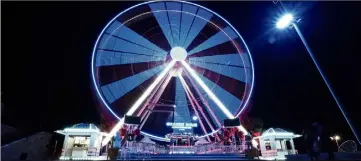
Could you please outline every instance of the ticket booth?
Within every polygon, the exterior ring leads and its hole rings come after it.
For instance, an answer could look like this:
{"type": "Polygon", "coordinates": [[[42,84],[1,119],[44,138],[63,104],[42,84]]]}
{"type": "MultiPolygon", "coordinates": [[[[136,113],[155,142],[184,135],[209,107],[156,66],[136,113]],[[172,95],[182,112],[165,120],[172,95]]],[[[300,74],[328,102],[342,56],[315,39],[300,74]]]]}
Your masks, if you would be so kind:
{"type": "Polygon", "coordinates": [[[261,153],[260,159],[268,159],[266,160],[273,159],[286,159],[285,155],[293,154],[297,154],[293,140],[295,138],[301,137],[301,135],[298,135],[291,132],[289,132],[280,128],[271,128],[263,132],[261,136],[253,138],[259,140],[261,153]]]}
{"type": "Polygon", "coordinates": [[[68,128],[62,129],[64,130],[58,130],[54,132],[56,132],[64,135],[65,137],[63,145],[63,150],[60,159],[77,159],[93,157],[97,157],[100,155],[101,143],[104,137],[108,135],[107,133],[100,132],[100,130],[93,124],[89,124],[79,123],[81,124],[76,124],[68,128]]]}

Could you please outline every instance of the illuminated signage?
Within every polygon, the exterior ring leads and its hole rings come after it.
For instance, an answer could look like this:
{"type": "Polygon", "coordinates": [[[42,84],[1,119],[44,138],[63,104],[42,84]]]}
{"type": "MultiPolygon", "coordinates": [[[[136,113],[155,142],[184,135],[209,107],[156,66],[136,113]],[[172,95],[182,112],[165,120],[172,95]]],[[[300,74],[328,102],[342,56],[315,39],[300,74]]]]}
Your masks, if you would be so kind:
{"type": "Polygon", "coordinates": [[[172,128],[181,129],[190,129],[194,127],[197,127],[197,123],[178,123],[168,122],[167,121],[166,126],[171,126],[172,128]]]}

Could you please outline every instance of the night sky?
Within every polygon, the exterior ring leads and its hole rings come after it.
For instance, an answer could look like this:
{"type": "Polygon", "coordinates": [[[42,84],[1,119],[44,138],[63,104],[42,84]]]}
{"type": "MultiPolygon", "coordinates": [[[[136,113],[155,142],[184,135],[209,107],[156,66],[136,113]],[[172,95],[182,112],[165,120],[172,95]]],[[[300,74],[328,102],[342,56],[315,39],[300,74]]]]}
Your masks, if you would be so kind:
{"type": "MultiPolygon", "coordinates": [[[[2,112],[2,122],[16,127],[37,130],[55,130],[80,122],[100,123],[100,116],[97,110],[98,102],[91,83],[90,66],[92,49],[98,35],[106,24],[118,13],[139,2],[2,2],[2,71],[2,101],[5,106],[2,112]]],[[[351,131],[299,38],[294,30],[279,31],[274,28],[275,19],[282,11],[280,5],[272,2],[207,2],[203,1],[197,3],[209,8],[226,18],[240,33],[247,43],[253,57],[255,68],[255,90],[251,99],[252,105],[249,115],[263,119],[266,127],[279,127],[301,133],[303,128],[316,119],[322,120],[336,132],[347,139],[354,139],[351,131]]],[[[302,18],[299,26],[313,51],[315,56],[344,107],[347,114],[357,130],[361,135],[361,122],[359,118],[361,103],[361,67],[360,63],[361,21],[361,2],[284,2],[286,8],[302,18]]]]}

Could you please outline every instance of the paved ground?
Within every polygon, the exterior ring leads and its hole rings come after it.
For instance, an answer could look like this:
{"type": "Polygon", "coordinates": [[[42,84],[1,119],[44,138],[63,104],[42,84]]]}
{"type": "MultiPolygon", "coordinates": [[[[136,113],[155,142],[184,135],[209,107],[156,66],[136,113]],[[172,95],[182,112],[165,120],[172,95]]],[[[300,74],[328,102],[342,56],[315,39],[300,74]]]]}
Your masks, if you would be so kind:
{"type": "Polygon", "coordinates": [[[120,159],[122,159],[127,160],[131,159],[139,160],[137,159],[159,160],[203,160],[247,160],[244,155],[245,154],[203,154],[199,155],[193,154],[175,154],[171,155],[161,154],[159,155],[147,155],[149,156],[136,155],[128,156],[120,159]]]}
{"type": "MultiPolygon", "coordinates": [[[[361,161],[361,152],[349,153],[342,153],[338,152],[333,154],[335,154],[335,160],[342,161],[350,161],[359,160],[361,161]]],[[[301,154],[297,155],[291,155],[287,156],[288,159],[286,160],[302,161],[306,161],[310,160],[310,157],[306,154],[301,154]]],[[[326,153],[321,153],[320,158],[320,160],[328,160],[328,154],[326,153]]]]}
{"type": "MultiPolygon", "coordinates": [[[[118,159],[121,160],[175,160],[180,161],[182,160],[187,161],[208,160],[259,160],[257,159],[248,159],[242,154],[212,154],[202,155],[188,154],[184,155],[180,154],[167,155],[163,154],[163,155],[144,156],[140,155],[134,155],[128,156],[125,158],[118,159]]],[[[361,152],[357,152],[359,153],[335,153],[335,157],[336,161],[354,161],[358,160],[361,161],[361,152]]],[[[287,161],[309,161],[310,159],[307,154],[300,154],[298,155],[291,155],[287,156],[287,161]]],[[[320,161],[328,160],[327,159],[328,155],[326,153],[322,153],[320,157],[320,161]]]]}

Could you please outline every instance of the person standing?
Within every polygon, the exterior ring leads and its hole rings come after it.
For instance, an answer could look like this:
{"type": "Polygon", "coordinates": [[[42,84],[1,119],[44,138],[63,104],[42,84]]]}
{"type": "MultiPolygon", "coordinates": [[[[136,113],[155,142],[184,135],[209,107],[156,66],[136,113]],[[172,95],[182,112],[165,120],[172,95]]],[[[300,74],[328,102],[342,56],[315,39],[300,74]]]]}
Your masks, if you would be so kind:
{"type": "Polygon", "coordinates": [[[335,145],[329,136],[331,136],[331,134],[328,128],[324,128],[323,131],[321,138],[322,146],[323,147],[321,147],[324,152],[327,152],[328,156],[328,160],[334,160],[335,158],[334,153],[335,149],[335,145]]]}
{"type": "Polygon", "coordinates": [[[335,160],[334,151],[334,144],[330,138],[328,137],[326,138],[324,138],[324,140],[323,147],[326,152],[327,152],[328,156],[328,160],[335,160]]]}
{"type": "Polygon", "coordinates": [[[316,130],[314,126],[313,126],[306,128],[304,132],[304,140],[306,148],[306,149],[311,160],[312,161],[316,160],[317,161],[319,157],[319,147],[318,138],[316,134],[316,130]]]}

